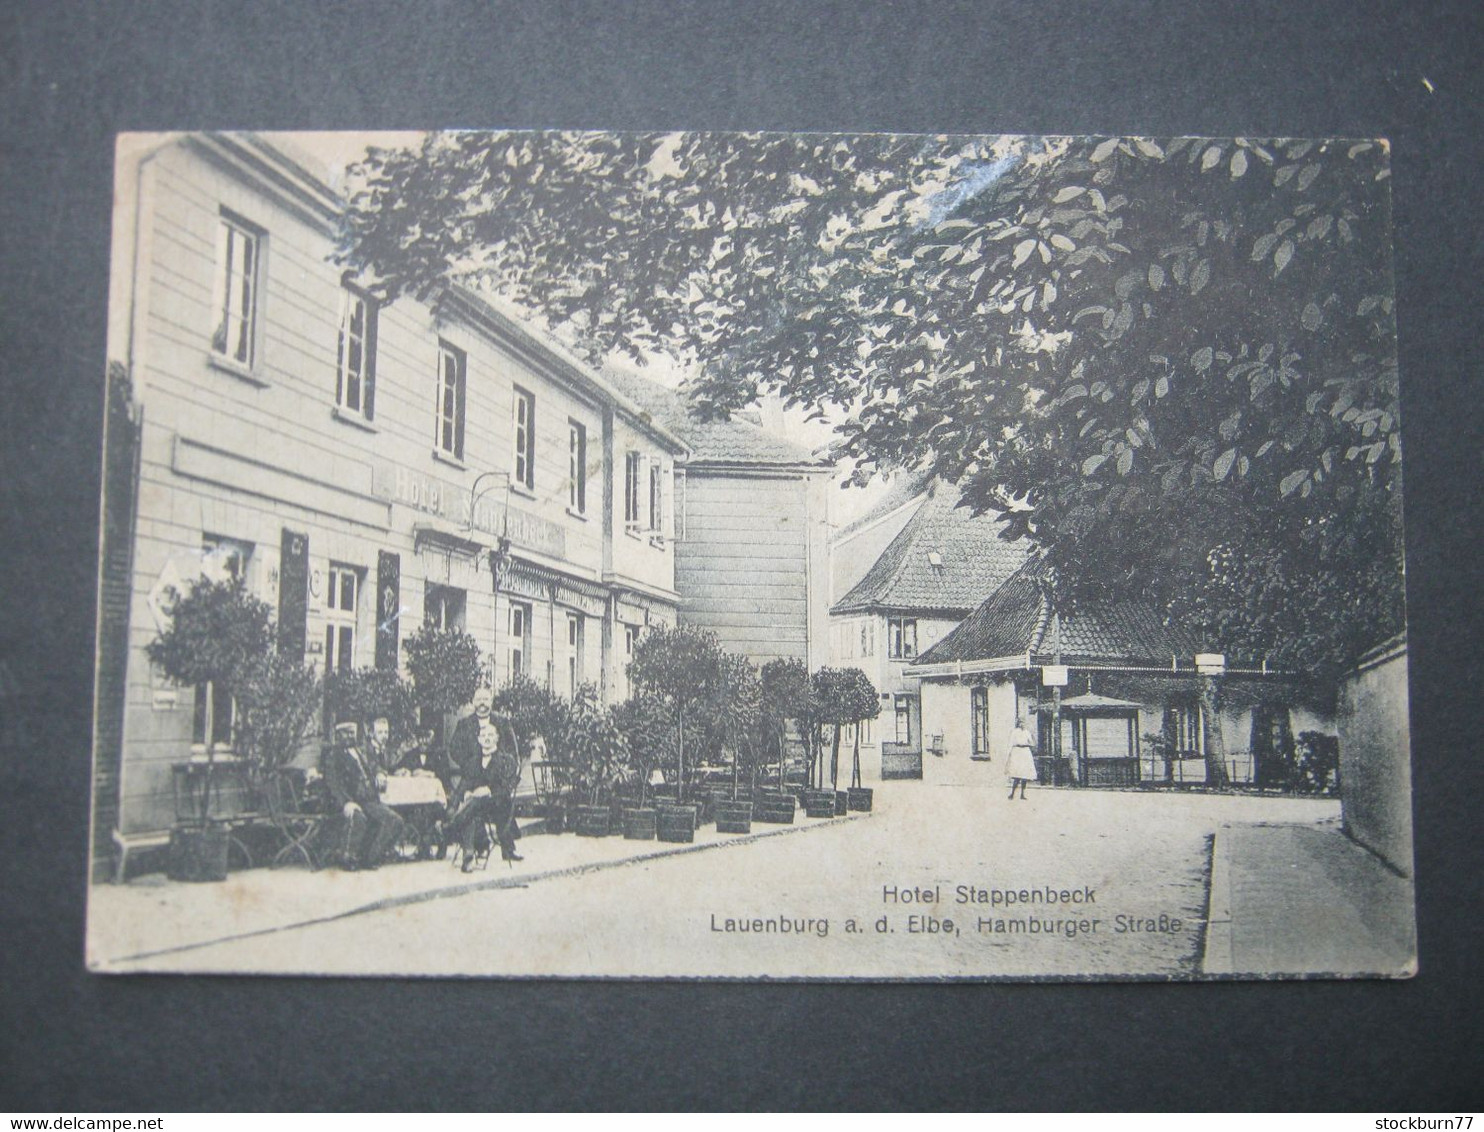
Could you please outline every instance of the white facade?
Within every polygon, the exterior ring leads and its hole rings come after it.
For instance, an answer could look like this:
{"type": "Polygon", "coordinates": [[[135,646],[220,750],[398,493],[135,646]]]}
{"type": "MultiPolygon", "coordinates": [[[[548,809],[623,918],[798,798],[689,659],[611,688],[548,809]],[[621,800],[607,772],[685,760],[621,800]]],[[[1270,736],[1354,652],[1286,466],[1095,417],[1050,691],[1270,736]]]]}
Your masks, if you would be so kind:
{"type": "Polygon", "coordinates": [[[403,662],[399,642],[428,619],[464,628],[476,638],[498,685],[519,669],[567,694],[574,682],[596,682],[610,699],[622,696],[625,641],[650,620],[674,623],[676,604],[671,482],[681,442],[648,421],[599,375],[476,296],[452,293],[435,309],[406,297],[380,307],[346,281],[332,260],[339,203],[321,181],[272,144],[246,136],[193,136],[144,146],[134,137],[120,143],[109,355],[128,367],[141,428],[122,746],[118,769],[120,828],[125,832],[164,828],[173,818],[170,767],[213,740],[194,690],[173,687],[152,671],[142,650],[158,631],[162,590],[203,572],[239,572],[296,635],[299,617],[306,661],[339,668],[403,662]],[[639,531],[625,523],[624,463],[631,453],[662,486],[639,531]],[[503,535],[509,538],[510,567],[496,595],[489,556],[503,535]]]}

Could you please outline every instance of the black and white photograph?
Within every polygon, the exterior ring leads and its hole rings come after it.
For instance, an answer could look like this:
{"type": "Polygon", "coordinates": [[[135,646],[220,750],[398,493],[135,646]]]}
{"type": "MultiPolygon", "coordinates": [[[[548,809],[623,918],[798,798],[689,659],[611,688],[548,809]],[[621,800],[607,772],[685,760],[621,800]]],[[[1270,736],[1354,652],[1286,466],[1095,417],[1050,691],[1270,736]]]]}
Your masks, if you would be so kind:
{"type": "Polygon", "coordinates": [[[117,138],[103,449],[87,960],[94,972],[774,980],[1178,980],[1409,977],[1417,971],[1390,157],[1386,139],[467,130],[454,132],[126,133],[117,138]]]}

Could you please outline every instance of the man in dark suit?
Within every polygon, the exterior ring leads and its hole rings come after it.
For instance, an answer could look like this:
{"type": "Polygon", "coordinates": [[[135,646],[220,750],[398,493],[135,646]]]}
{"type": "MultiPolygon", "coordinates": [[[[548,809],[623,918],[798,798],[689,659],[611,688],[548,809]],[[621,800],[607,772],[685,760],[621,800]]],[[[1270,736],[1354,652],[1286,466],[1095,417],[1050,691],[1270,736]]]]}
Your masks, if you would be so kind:
{"type": "Polygon", "coordinates": [[[391,767],[393,771],[409,773],[430,772],[438,778],[446,793],[451,797],[454,791],[453,777],[446,750],[439,744],[435,743],[430,733],[414,735],[395,750],[395,757],[391,767]]]}
{"type": "Polygon", "coordinates": [[[377,869],[391,847],[402,837],[404,824],[400,816],[381,802],[377,772],[362,752],[358,740],[356,724],[339,724],[335,730],[335,740],[327,757],[324,772],[330,795],[344,818],[345,832],[341,861],[347,869],[377,869]]]}
{"type": "Polygon", "coordinates": [[[487,847],[486,824],[494,826],[504,861],[518,861],[524,859],[515,850],[516,827],[513,795],[520,778],[520,763],[514,731],[508,719],[492,712],[492,692],[485,686],[476,691],[473,702],[474,713],[457,724],[450,745],[451,760],[460,768],[462,799],[448,826],[448,833],[459,841],[463,850],[463,872],[471,871],[476,855],[487,847]]]}
{"type": "Polygon", "coordinates": [[[447,801],[454,796],[453,776],[450,772],[447,752],[441,743],[434,743],[431,733],[413,734],[399,744],[391,743],[389,720],[380,716],[372,723],[372,750],[380,752],[375,763],[391,768],[392,777],[432,775],[438,779],[444,794],[444,802],[420,804],[402,807],[401,814],[410,831],[410,840],[416,843],[419,859],[435,854],[441,860],[447,855],[447,839],[444,822],[448,815],[447,801]]]}

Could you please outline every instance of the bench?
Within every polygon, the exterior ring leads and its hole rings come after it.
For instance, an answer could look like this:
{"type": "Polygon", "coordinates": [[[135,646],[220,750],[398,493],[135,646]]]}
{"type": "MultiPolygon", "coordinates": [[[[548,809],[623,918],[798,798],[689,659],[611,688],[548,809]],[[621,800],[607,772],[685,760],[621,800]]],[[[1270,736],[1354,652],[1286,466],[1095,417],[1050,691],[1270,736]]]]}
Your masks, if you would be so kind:
{"type": "Polygon", "coordinates": [[[131,833],[127,834],[115,829],[112,833],[112,838],[116,852],[116,861],[112,883],[121,884],[125,881],[129,854],[136,849],[149,849],[167,846],[172,838],[169,830],[131,833]]]}

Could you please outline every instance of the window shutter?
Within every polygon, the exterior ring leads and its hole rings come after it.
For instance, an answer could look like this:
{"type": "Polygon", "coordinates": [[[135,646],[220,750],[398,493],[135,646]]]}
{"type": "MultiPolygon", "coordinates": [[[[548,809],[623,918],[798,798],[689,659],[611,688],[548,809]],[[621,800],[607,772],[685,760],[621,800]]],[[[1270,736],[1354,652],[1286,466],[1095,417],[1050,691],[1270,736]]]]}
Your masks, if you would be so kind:
{"type": "Polygon", "coordinates": [[[308,536],[283,527],[281,542],[278,621],[278,649],[289,660],[302,660],[306,647],[308,600],[308,536]]]}
{"type": "Polygon", "coordinates": [[[651,459],[648,455],[640,454],[638,461],[638,474],[636,488],[636,526],[642,532],[648,523],[648,516],[650,493],[650,467],[651,459]]]}
{"type": "Polygon", "coordinates": [[[674,536],[674,523],[673,518],[675,513],[674,496],[674,478],[673,467],[670,475],[666,476],[664,465],[661,461],[660,498],[660,507],[659,528],[667,540],[674,536]]]}
{"type": "Polygon", "coordinates": [[[534,395],[527,394],[527,422],[526,447],[528,487],[534,490],[535,484],[536,426],[536,400],[534,395]]]}
{"type": "Polygon", "coordinates": [[[363,352],[363,384],[362,395],[365,420],[374,420],[376,375],[377,371],[378,309],[375,303],[368,298],[365,304],[365,317],[363,352]]]}
{"type": "Polygon", "coordinates": [[[398,553],[379,551],[375,600],[375,665],[378,669],[395,670],[398,666],[398,636],[400,605],[400,559],[398,553]]]}

